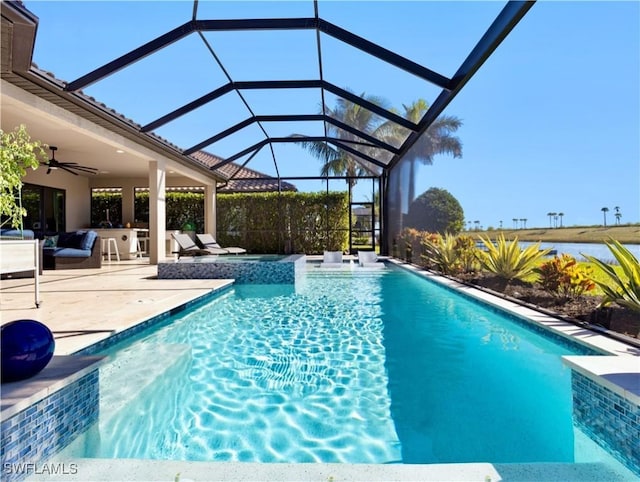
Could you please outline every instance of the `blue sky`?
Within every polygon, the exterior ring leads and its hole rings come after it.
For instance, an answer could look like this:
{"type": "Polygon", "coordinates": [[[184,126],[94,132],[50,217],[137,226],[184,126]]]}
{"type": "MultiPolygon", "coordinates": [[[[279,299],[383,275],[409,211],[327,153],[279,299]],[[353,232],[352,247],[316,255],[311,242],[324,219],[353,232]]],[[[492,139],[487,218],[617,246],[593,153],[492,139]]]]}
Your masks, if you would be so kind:
{"type": "MultiPolygon", "coordinates": [[[[609,207],[608,222],[612,224],[614,206],[620,207],[623,222],[640,222],[640,2],[560,2],[539,0],[444,112],[464,121],[458,134],[463,144],[463,158],[438,157],[433,165],[419,168],[418,194],[433,186],[449,190],[461,203],[467,220],[479,220],[483,227],[513,226],[512,218],[527,218],[527,227],[549,226],[548,212],[564,212],[564,225],[590,225],[603,223],[602,207],[609,207]]],[[[62,80],[72,80],[191,19],[193,2],[79,2],[25,1],[26,6],[40,18],[33,61],[62,80]]],[[[319,16],[447,76],[451,76],[503,6],[504,2],[319,2],[319,16]]],[[[197,36],[191,36],[83,91],[142,125],[226,82],[225,76],[197,36]]],[[[234,80],[317,78],[314,32],[266,33],[205,33],[206,37],[234,80]]],[[[360,93],[380,96],[397,109],[421,97],[432,103],[439,89],[325,36],[322,40],[324,77],[338,86],[360,93]]],[[[241,100],[236,95],[226,97],[156,131],[184,149],[249,116],[241,100]]],[[[199,2],[199,18],[313,17],[313,2],[199,2]]],[[[244,92],[256,114],[311,113],[319,110],[320,97],[318,91],[244,92]]],[[[318,175],[321,163],[293,144],[274,147],[281,176],[318,175]]],[[[226,157],[262,139],[261,131],[255,126],[204,149],[226,157]]],[[[266,127],[271,136],[284,136],[294,133],[315,134],[321,132],[321,124],[272,125],[266,127]]],[[[270,150],[264,148],[248,166],[275,176],[270,150]]],[[[302,188],[315,189],[315,184],[299,183],[302,188]]]]}

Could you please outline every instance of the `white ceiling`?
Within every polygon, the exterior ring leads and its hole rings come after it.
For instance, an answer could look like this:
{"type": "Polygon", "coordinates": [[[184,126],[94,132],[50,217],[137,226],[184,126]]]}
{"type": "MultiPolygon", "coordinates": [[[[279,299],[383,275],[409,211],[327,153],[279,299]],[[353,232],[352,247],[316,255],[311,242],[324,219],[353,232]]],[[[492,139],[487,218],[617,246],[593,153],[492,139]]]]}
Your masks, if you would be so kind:
{"type": "MultiPolygon", "coordinates": [[[[31,138],[49,146],[55,146],[59,149],[55,153],[56,160],[63,162],[75,162],[81,165],[99,169],[99,173],[95,175],[79,172],[79,176],[112,178],[133,177],[148,178],[148,162],[152,157],[145,157],[140,148],[128,140],[110,133],[104,136],[95,132],[100,129],[88,130],[79,125],[73,114],[67,113],[67,118],[58,117],[46,109],[38,110],[2,92],[0,108],[2,130],[6,132],[11,131],[21,124],[25,125],[31,138]]],[[[171,170],[166,174],[170,177],[182,177],[179,173],[171,170]]],[[[47,158],[51,158],[51,153],[47,148],[47,158]]]]}

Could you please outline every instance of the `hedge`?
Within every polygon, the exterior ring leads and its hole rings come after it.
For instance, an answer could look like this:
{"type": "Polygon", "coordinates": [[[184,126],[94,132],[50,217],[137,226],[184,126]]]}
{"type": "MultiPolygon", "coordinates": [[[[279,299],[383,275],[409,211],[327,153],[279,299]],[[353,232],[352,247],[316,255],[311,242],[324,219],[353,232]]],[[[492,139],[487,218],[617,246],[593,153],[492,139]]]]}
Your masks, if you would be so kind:
{"type": "MultiPolygon", "coordinates": [[[[348,248],[349,195],[345,192],[302,193],[298,192],[217,194],[217,239],[222,246],[241,246],[254,253],[295,253],[318,254],[325,250],[344,250],[348,248]]],[[[204,193],[167,192],[166,219],[166,228],[170,230],[180,230],[188,223],[194,224],[196,232],[204,232],[204,193]]],[[[92,200],[92,223],[103,221],[105,205],[121,207],[120,193],[94,193],[92,200]]],[[[149,200],[147,192],[138,192],[135,198],[135,222],[147,222],[149,215],[149,200]]],[[[121,210],[111,213],[112,222],[120,217],[121,210]]]]}

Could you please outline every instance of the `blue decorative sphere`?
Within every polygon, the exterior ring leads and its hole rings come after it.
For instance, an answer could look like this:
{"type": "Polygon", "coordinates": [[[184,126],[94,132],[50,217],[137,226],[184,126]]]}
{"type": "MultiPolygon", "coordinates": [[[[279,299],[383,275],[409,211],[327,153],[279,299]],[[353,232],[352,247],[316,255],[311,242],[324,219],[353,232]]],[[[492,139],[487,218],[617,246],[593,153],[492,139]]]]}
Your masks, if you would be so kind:
{"type": "Polygon", "coordinates": [[[49,362],[53,356],[55,345],[53,334],[45,325],[37,321],[24,319],[13,321],[2,326],[0,331],[1,353],[1,382],[8,382],[20,380],[32,377],[41,371],[49,362]]]}

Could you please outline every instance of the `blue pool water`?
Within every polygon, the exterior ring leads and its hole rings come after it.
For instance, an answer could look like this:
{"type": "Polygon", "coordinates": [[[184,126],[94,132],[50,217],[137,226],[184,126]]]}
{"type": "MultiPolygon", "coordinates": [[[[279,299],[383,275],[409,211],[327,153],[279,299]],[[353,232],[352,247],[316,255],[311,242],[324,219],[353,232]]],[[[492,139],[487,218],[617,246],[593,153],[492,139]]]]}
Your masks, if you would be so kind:
{"type": "Polygon", "coordinates": [[[583,348],[548,338],[507,317],[398,268],[362,273],[341,272],[323,273],[311,270],[298,285],[239,285],[216,298],[108,350],[111,359],[101,370],[100,422],[73,444],[67,454],[76,457],[132,458],[208,461],[390,463],[511,462],[572,462],[589,458],[578,451],[572,419],[570,372],[561,362],[561,355],[586,353],[583,348]]]}

